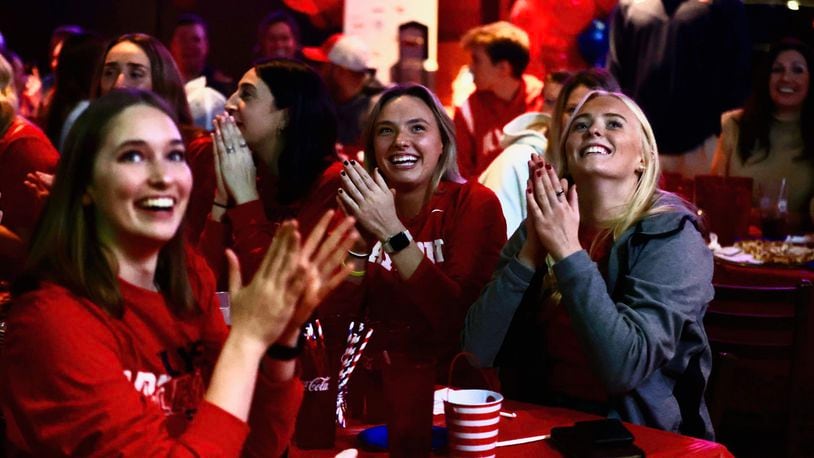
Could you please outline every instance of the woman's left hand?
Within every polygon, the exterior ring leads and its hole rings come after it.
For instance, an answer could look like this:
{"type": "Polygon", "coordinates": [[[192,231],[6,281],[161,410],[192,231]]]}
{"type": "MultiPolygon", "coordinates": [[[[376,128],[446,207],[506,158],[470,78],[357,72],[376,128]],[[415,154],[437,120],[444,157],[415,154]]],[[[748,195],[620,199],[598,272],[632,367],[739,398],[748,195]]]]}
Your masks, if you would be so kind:
{"type": "Polygon", "coordinates": [[[538,168],[530,178],[532,188],[527,200],[529,218],[532,226],[544,249],[557,261],[583,249],[579,240],[579,230],[580,216],[576,189],[576,185],[569,187],[566,179],[559,179],[550,164],[546,164],[544,168],[538,168]]]}
{"type": "Polygon", "coordinates": [[[395,207],[394,195],[395,191],[390,189],[377,169],[373,172],[373,178],[357,161],[346,161],[344,169],[341,176],[342,186],[338,193],[338,199],[346,213],[354,216],[364,229],[379,240],[384,240],[406,229],[398,217],[395,207]]]}

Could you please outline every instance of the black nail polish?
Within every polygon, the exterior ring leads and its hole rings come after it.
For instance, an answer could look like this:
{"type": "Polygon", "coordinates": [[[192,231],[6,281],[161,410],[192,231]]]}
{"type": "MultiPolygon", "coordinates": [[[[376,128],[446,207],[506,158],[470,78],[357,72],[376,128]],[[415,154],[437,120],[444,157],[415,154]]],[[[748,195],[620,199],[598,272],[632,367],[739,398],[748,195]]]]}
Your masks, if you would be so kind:
{"type": "Polygon", "coordinates": [[[350,162],[352,165],[356,165],[356,161],[355,160],[351,160],[350,162]]]}
{"type": "Polygon", "coordinates": [[[339,188],[341,189],[338,189],[338,193],[341,194],[344,192],[343,189],[339,188]]]}
{"type": "Polygon", "coordinates": [[[346,173],[343,171],[342,171],[339,173],[343,176],[346,176],[346,173]]]}
{"type": "Polygon", "coordinates": [[[343,163],[345,166],[349,165],[349,162],[346,160],[344,160],[343,163]]]}

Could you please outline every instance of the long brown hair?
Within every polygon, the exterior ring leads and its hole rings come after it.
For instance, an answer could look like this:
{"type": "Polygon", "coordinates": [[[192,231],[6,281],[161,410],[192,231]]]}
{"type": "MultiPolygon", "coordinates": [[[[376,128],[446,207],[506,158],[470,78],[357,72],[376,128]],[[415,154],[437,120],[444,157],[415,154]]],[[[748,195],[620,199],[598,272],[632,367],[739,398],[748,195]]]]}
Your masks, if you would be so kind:
{"type": "MultiPolygon", "coordinates": [[[[14,286],[14,295],[36,288],[40,280],[48,280],[67,288],[75,295],[89,299],[112,316],[122,318],[124,311],[123,302],[118,285],[116,260],[99,239],[95,223],[97,210],[93,204],[83,204],[83,197],[92,179],[92,174],[99,150],[107,137],[115,118],[130,106],[145,105],[159,109],[175,121],[175,113],[163,100],[151,92],[129,89],[112,91],[94,101],[78,119],[69,133],[56,173],[52,191],[32,238],[28,258],[21,277],[14,286]]],[[[171,240],[160,250],[155,276],[156,285],[176,315],[198,311],[188,276],[182,229],[180,227],[171,240]]]]}

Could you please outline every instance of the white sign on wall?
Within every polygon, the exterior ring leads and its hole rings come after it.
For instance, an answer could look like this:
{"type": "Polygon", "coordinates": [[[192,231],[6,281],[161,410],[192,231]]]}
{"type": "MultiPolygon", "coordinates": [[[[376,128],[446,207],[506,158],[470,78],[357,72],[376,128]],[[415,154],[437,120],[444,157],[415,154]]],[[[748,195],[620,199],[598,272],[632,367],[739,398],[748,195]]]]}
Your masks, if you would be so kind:
{"type": "Polygon", "coordinates": [[[372,64],[377,70],[377,79],[386,84],[390,82],[390,69],[398,61],[399,55],[398,40],[399,26],[414,20],[428,27],[428,56],[423,69],[432,72],[437,71],[438,0],[346,0],[344,7],[344,33],[361,38],[370,48],[372,64]]]}

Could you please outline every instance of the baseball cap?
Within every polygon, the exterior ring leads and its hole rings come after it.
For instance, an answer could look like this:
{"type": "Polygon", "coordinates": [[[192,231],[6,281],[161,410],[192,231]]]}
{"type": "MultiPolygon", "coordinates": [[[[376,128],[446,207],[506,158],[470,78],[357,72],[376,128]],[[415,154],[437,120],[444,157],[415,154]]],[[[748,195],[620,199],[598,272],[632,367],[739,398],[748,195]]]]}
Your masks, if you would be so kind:
{"type": "Polygon", "coordinates": [[[333,35],[326,40],[321,47],[306,47],[302,49],[303,54],[307,59],[318,62],[329,62],[353,71],[360,72],[367,72],[373,70],[370,65],[370,61],[369,50],[363,41],[355,37],[339,33],[333,35]]]}

